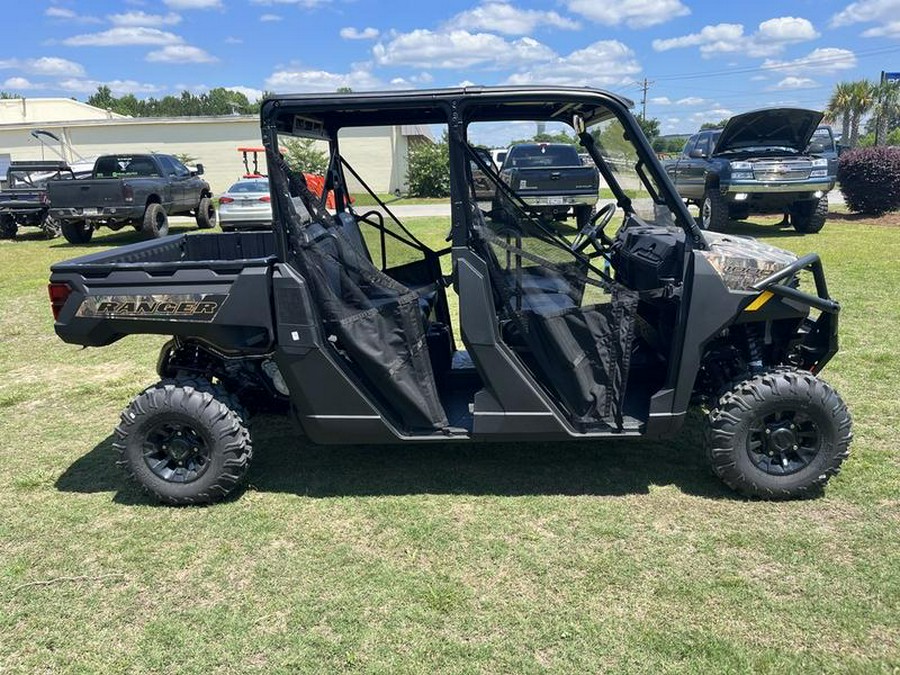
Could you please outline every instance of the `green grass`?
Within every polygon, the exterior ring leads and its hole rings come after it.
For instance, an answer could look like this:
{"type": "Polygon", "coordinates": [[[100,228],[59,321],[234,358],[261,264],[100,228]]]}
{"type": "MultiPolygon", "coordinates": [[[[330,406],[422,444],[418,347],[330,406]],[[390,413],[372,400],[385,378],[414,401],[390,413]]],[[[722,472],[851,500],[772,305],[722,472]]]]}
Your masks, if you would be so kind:
{"type": "MultiPolygon", "coordinates": [[[[392,447],[314,447],[305,444],[287,420],[262,416],[252,423],[256,452],[247,490],[237,499],[208,508],[159,508],[126,482],[114,463],[110,434],[128,399],[154,380],[154,363],[163,337],[132,336],[104,349],[81,350],[54,337],[45,287],[48,266],[55,261],[136,239],[134,233],[106,234],[81,249],[32,237],[0,246],[0,672],[85,672],[231,673],[236,672],[516,673],[649,672],[896,672],[900,659],[900,406],[896,403],[900,384],[900,229],[864,223],[833,223],[815,237],[745,224],[737,230],[799,252],[820,251],[832,292],[842,302],[841,351],[824,374],[847,399],[856,420],[852,457],[819,499],[786,503],[746,502],[725,490],[706,468],[696,416],[674,442],[392,447]]],[[[442,241],[447,220],[409,221],[430,243],[442,241]]]]}

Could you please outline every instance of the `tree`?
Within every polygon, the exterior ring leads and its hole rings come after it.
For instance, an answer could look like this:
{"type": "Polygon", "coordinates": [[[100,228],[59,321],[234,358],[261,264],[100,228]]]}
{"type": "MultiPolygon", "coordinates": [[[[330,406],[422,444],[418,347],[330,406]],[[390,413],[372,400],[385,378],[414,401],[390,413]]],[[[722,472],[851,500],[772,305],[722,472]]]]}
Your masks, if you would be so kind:
{"type": "Polygon", "coordinates": [[[700,126],[700,130],[715,129],[722,128],[726,125],[730,118],[725,118],[717,122],[705,122],[700,126]]]}
{"type": "Polygon", "coordinates": [[[447,197],[450,193],[449,142],[445,133],[440,142],[436,143],[425,142],[417,144],[410,148],[409,155],[409,166],[407,176],[410,196],[419,197],[447,197]]]}
{"type": "Polygon", "coordinates": [[[20,94],[7,92],[5,91],[0,91],[0,100],[17,99],[23,98],[20,94]]]}
{"type": "Polygon", "coordinates": [[[892,120],[896,119],[900,110],[900,83],[893,81],[886,80],[875,86],[873,111],[875,122],[874,144],[878,146],[885,145],[890,129],[889,125],[892,120]]]}
{"type": "Polygon", "coordinates": [[[856,147],[858,144],[860,123],[863,116],[872,108],[875,98],[875,86],[869,80],[863,79],[851,83],[850,94],[850,128],[849,147],[856,147]]]}
{"type": "Polygon", "coordinates": [[[834,122],[840,119],[841,123],[842,134],[841,138],[843,143],[849,143],[853,93],[853,87],[851,82],[839,82],[835,87],[826,107],[825,116],[828,121],[834,122]]]}
{"type": "Polygon", "coordinates": [[[654,139],[659,135],[660,121],[655,118],[644,118],[643,116],[639,116],[637,120],[645,136],[650,140],[654,139]]]}
{"type": "Polygon", "coordinates": [[[326,152],[315,147],[315,140],[302,138],[286,139],[282,144],[285,149],[285,160],[292,171],[322,175],[326,172],[328,165],[328,156],[326,152]]]}

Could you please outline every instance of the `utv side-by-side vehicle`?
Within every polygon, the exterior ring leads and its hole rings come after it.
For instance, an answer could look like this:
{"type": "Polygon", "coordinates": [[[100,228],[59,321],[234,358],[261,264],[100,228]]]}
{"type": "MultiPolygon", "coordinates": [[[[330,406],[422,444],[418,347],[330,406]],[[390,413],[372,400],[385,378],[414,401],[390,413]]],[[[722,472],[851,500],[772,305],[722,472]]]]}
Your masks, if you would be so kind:
{"type": "Polygon", "coordinates": [[[836,352],[839,304],[831,299],[818,255],[798,256],[750,239],[700,231],[621,97],[595,90],[555,87],[473,88],[425,91],[269,97],[260,114],[273,206],[274,231],[172,236],[90,255],[53,265],[49,289],[58,335],[69,343],[101,347],[135,332],[171,335],[157,362],[160,379],[126,407],[115,433],[119,462],[139,484],[165,502],[179,504],[216,501],[234,490],[248,470],[252,454],[247,409],[290,410],[307,438],[321,444],[453,443],[496,441],[557,441],[671,437],[680,430],[691,406],[706,406],[708,457],[723,482],[745,495],[784,499],[813,493],[836,473],[849,451],[852,421],[839,395],[817,375],[836,352]],[[342,130],[360,126],[445,125],[450,143],[451,220],[446,247],[428,245],[386,208],[361,213],[348,200],[347,181],[363,179],[342,156],[342,130]],[[567,123],[615,196],[581,229],[536,216],[468,140],[473,126],[524,120],[567,123]],[[279,155],[279,135],[325,139],[331,146],[326,186],[336,197],[331,211],[279,155]],[[492,180],[505,213],[501,219],[479,207],[472,178],[474,166],[492,180]]]}

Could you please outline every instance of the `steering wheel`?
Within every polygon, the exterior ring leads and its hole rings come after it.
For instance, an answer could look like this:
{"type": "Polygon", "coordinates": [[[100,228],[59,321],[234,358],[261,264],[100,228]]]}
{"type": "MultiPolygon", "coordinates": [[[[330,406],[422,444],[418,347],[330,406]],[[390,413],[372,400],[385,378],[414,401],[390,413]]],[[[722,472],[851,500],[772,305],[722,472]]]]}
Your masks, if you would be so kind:
{"type": "Polygon", "coordinates": [[[594,247],[597,255],[604,255],[604,243],[608,245],[612,243],[603,231],[606,225],[610,222],[616,211],[616,207],[615,203],[608,203],[599,209],[589,222],[579,231],[570,247],[573,252],[580,253],[590,244],[594,247]]]}

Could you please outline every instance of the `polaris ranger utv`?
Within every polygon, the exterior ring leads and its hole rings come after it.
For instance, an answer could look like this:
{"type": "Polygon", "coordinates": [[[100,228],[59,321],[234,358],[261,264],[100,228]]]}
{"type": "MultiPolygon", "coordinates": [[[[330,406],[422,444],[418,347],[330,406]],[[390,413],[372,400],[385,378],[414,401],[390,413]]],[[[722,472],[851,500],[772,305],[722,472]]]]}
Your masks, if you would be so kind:
{"type": "Polygon", "coordinates": [[[839,395],[817,375],[837,351],[838,303],[830,298],[818,255],[797,256],[753,240],[700,231],[629,111],[630,102],[599,90],[553,87],[476,87],[427,91],[269,97],[260,111],[275,221],[273,231],[171,236],[53,265],[49,289],[58,335],[68,343],[102,347],[135,332],[172,335],[157,361],[160,381],[139,394],[125,410],[115,433],[119,462],[140,485],[164,502],[181,504],[217,501],[234,490],[248,470],[252,454],[246,407],[275,402],[291,412],[310,441],[325,444],[520,442],[672,437],[681,428],[691,405],[706,406],[709,461],[721,480],[745,495],[778,499],[812,494],[837,472],[850,451],[851,419],[839,395]],[[450,144],[451,224],[445,249],[426,246],[386,208],[359,214],[349,201],[347,179],[363,180],[342,156],[340,131],[357,126],[446,125],[450,144]],[[578,231],[530,215],[526,204],[467,140],[471,125],[521,120],[569,123],[615,197],[578,231]],[[279,134],[324,139],[331,145],[326,188],[336,196],[332,213],[279,154],[279,134]],[[472,167],[491,177],[505,212],[502,225],[477,206],[472,167]],[[458,332],[447,301],[450,293],[458,295],[458,332]]]}

